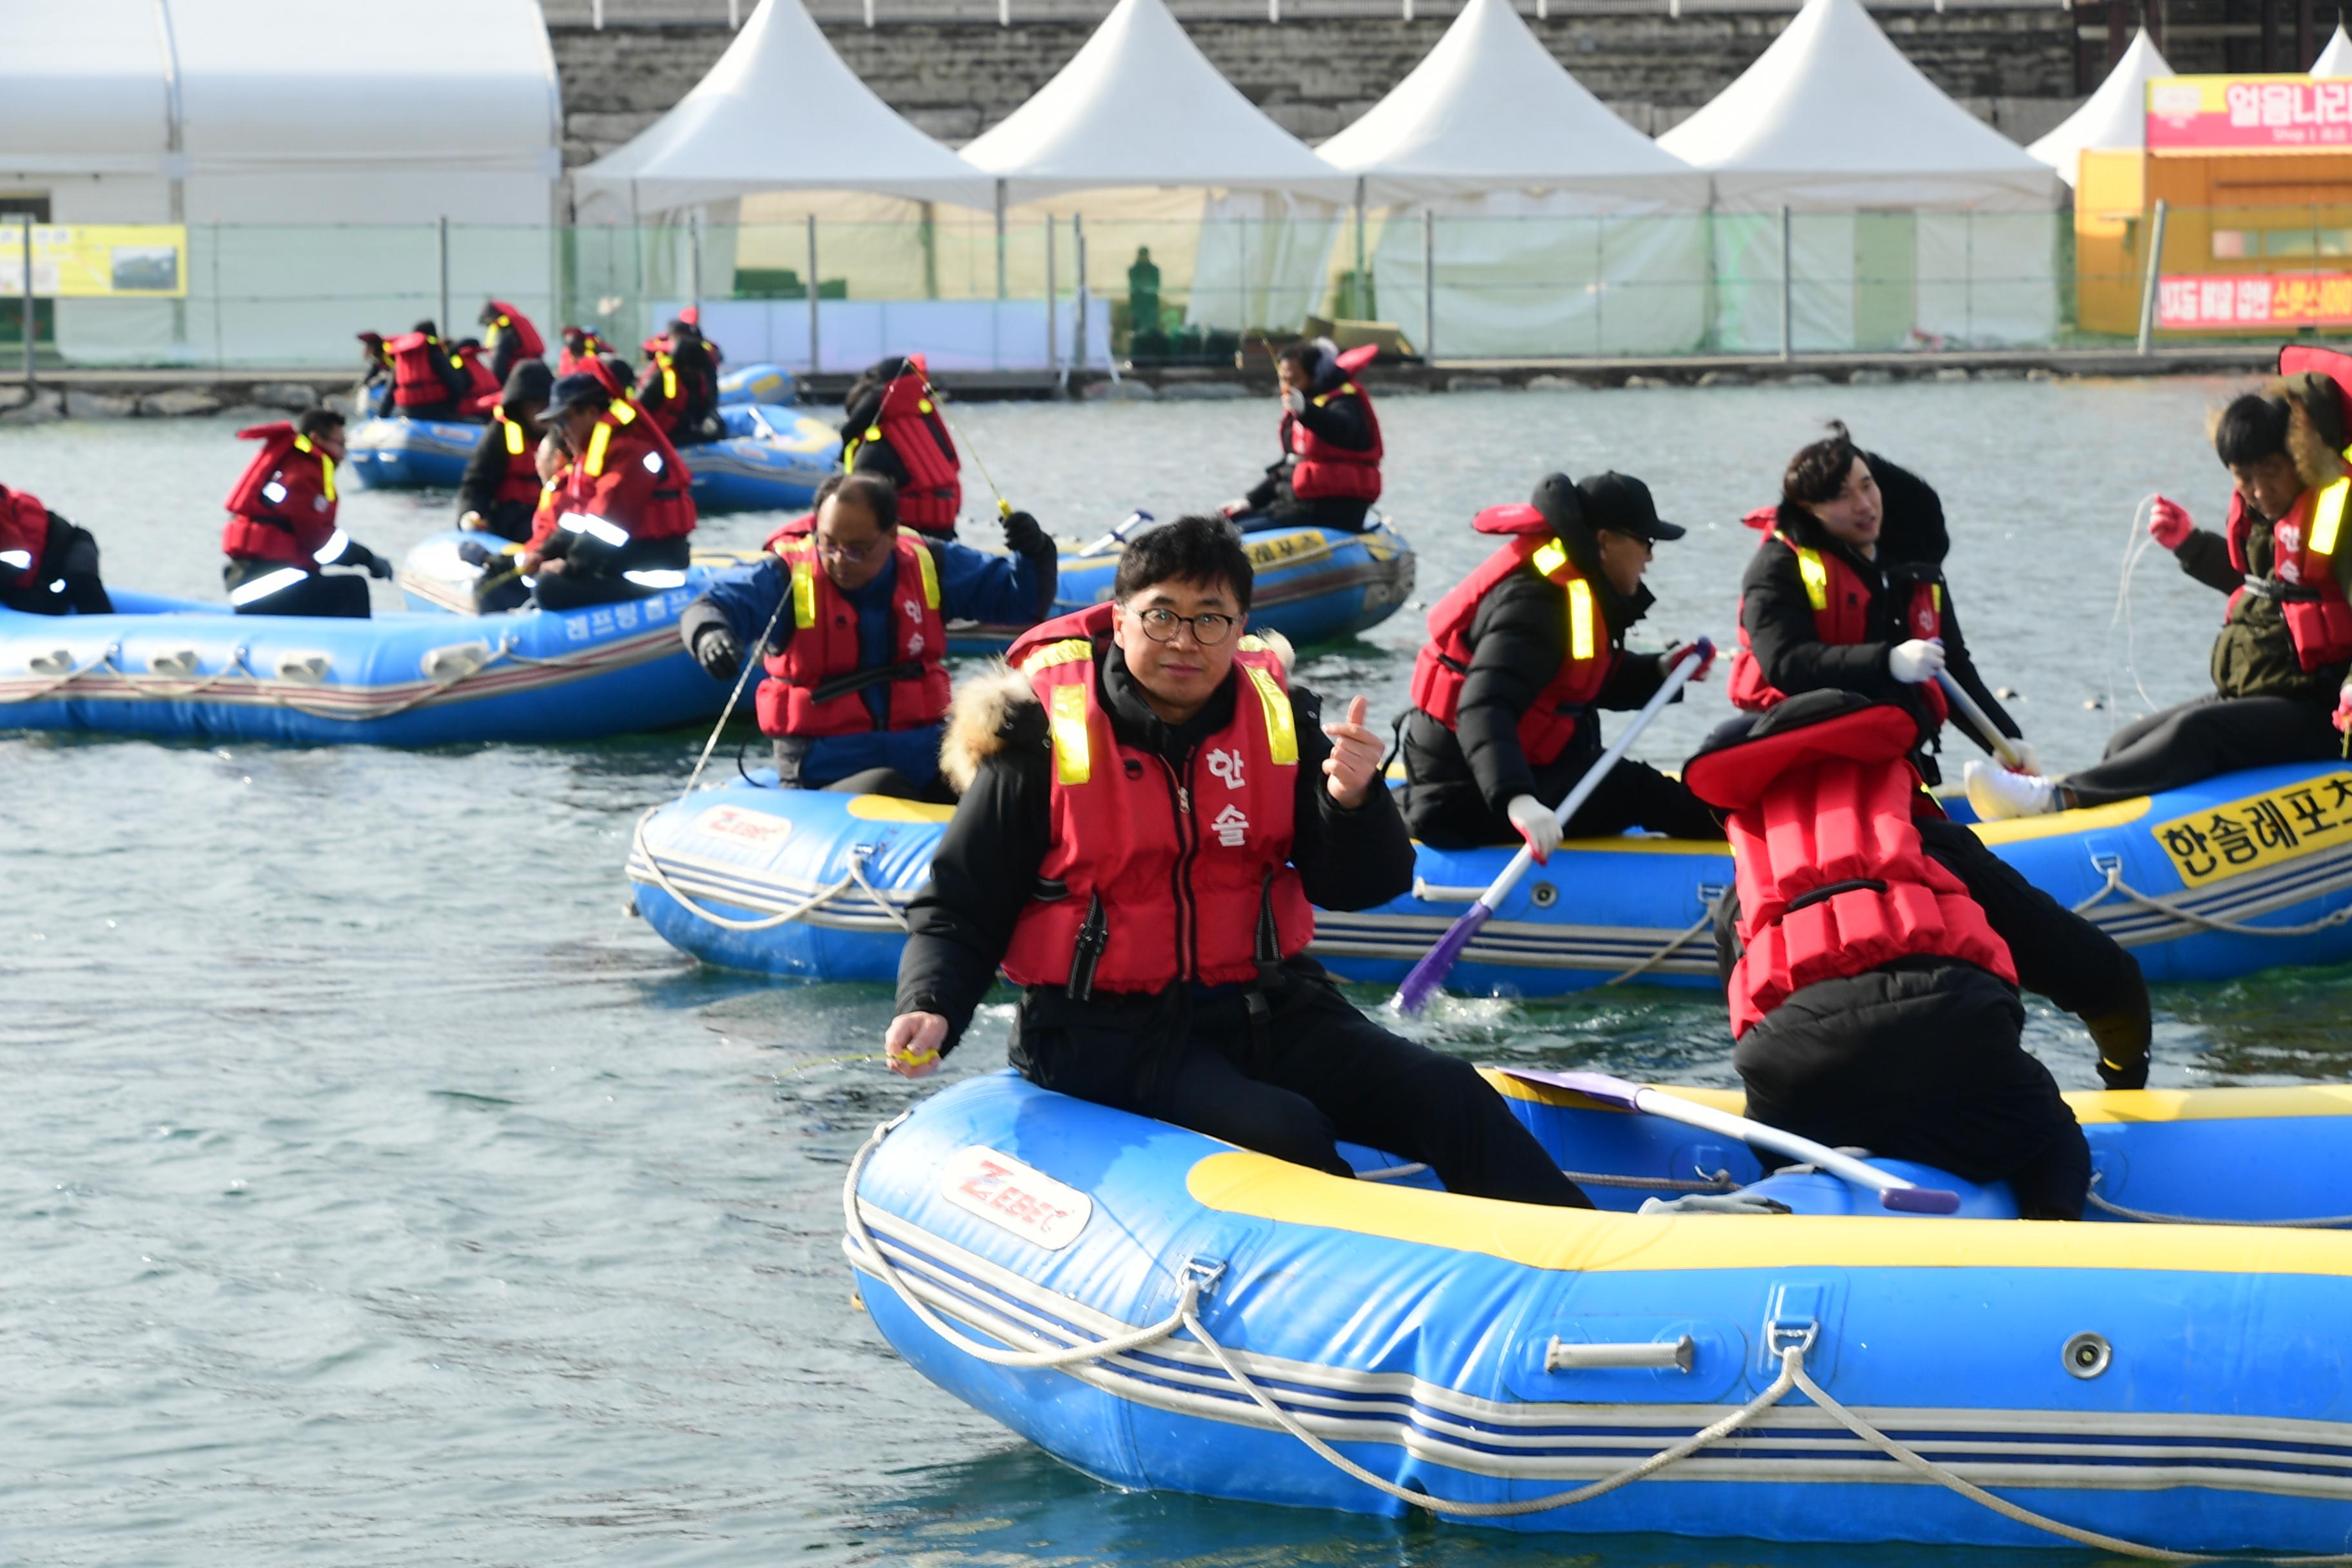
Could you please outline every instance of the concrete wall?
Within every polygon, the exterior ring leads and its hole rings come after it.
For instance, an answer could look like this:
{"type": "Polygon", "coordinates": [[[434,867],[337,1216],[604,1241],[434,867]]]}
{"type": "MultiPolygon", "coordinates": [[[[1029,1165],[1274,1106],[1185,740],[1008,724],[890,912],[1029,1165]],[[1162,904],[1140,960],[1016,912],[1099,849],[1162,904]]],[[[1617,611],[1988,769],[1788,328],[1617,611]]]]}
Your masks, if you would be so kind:
{"type": "MultiPolygon", "coordinates": [[[[828,23],[825,31],[848,64],[891,105],[929,133],[959,145],[1005,117],[1073,57],[1092,30],[1091,23],[1037,21],[1005,28],[984,23],[900,23],[875,28],[828,23]]],[[[1385,94],[1433,46],[1451,18],[1311,19],[1281,23],[1188,20],[1190,35],[1234,85],[1290,131],[1313,142],[1334,133],[1385,94]]],[[[1759,56],[1791,16],[1781,11],[1696,13],[1676,19],[1656,12],[1567,16],[1528,24],[1579,80],[1638,128],[1656,135],[1708,100],[1759,56]]],[[[1885,11],[1878,23],[1934,82],[2014,140],[2032,141],[2075,107],[2075,18],[2056,5],[1885,11]]],[[[566,114],[566,165],[581,164],[622,144],[656,119],[708,71],[733,36],[721,26],[552,27],[566,114]]]]}

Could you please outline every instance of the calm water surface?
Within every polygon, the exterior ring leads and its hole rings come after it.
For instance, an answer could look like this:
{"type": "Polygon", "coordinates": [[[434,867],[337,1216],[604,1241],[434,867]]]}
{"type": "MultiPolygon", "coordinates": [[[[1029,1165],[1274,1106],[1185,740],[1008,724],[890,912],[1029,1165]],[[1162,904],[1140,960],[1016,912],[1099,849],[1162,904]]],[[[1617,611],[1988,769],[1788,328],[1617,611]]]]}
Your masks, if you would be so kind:
{"type": "MultiPolygon", "coordinates": [[[[1993,1554],[1805,1551],[1659,1538],[1591,1543],[1112,1492],[1066,1470],[922,1382],[852,1309],[837,1241],[843,1164],[873,1124],[928,1092],[839,1056],[874,1050],[890,1003],[881,987],[777,985],[695,968],[626,914],[621,866],[633,817],[684,786],[700,735],[673,733],[579,747],[310,751],[0,733],[7,1004],[0,1008],[0,1186],[11,1259],[0,1318],[0,1560],[37,1563],[534,1563],[1766,1564],[1994,1563],[1993,1554]]],[[[2224,383],[2187,382],[1475,394],[1385,401],[1391,507],[1421,548],[1422,608],[1484,552],[1465,519],[1555,468],[1641,474],[1692,537],[1658,551],[1654,646],[1701,630],[1727,639],[1749,535],[1737,519],[1771,491],[1785,457],[1832,415],[1943,489],[1957,540],[1950,573],[1978,658],[2054,765],[2088,762],[2117,716],[2198,692],[2221,601],[2157,560],[2137,580],[2137,658],[2109,623],[2134,504],[2159,487],[2217,523],[2227,494],[2200,428],[2224,383]]],[[[957,416],[1000,483],[1060,533],[1088,536],[1136,504],[1164,516],[1239,492],[1272,452],[1270,411],[1250,405],[969,405],[957,416]]],[[[124,585],[218,598],[218,505],[248,452],[230,419],[0,428],[0,475],[100,533],[110,578],[124,585]]],[[[1720,1002],[1622,992],[1566,1004],[1447,1003],[1427,1033],[1468,1056],[1732,1082],[1720,1002]]],[[[2346,1078],[2345,973],[2305,973],[2159,994],[2158,1084],[2346,1078]]],[[[1307,664],[1309,682],[1392,714],[1403,700],[1418,613],[1307,664]]],[[[446,522],[446,500],[361,493],[343,510],[354,535],[392,552],[446,522]]],[[[1672,763],[1725,711],[1719,678],[1640,749],[1672,763]]],[[[2087,1042],[2041,1010],[2031,1038],[2064,1083],[2095,1084],[2087,1042]]],[[[989,1012],[944,1078],[1001,1067],[1007,1009],[989,1012]]],[[[712,541],[754,545],[774,520],[735,517],[706,527],[712,541]]]]}

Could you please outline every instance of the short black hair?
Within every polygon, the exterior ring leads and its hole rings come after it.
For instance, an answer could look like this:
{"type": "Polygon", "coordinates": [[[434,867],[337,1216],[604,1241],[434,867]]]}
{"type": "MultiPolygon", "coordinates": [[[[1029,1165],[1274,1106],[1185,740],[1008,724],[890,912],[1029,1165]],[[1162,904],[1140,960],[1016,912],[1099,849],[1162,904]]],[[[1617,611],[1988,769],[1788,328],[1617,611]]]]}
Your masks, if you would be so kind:
{"type": "Polygon", "coordinates": [[[2291,409],[2285,398],[2249,393],[2231,401],[2212,422],[2212,436],[2215,451],[2225,467],[2250,467],[2272,456],[2286,454],[2291,409]]]}
{"type": "Polygon", "coordinates": [[[345,416],[331,407],[320,406],[302,411],[294,422],[297,434],[305,437],[315,437],[343,426],[346,423],[345,416]]]}
{"type": "Polygon", "coordinates": [[[1112,597],[1122,603],[1155,584],[1177,581],[1209,586],[1222,583],[1232,587],[1238,607],[1245,613],[1251,603],[1254,572],[1239,534],[1229,521],[1214,515],[1188,515],[1141,534],[1126,545],[1115,576],[1112,597]]]}
{"type": "Polygon", "coordinates": [[[1798,450],[1784,471],[1782,494],[1784,502],[1799,505],[1819,504],[1833,500],[1843,493],[1854,463],[1861,454],[1843,422],[1833,420],[1827,425],[1829,435],[1798,450]]]}
{"type": "Polygon", "coordinates": [[[1278,363],[1290,363],[1303,373],[1311,376],[1320,365],[1320,352],[1317,342],[1307,339],[1292,339],[1281,346],[1276,356],[1278,363]]]}
{"type": "Polygon", "coordinates": [[[868,511],[883,532],[892,531],[899,525],[897,486],[886,474],[871,471],[847,473],[834,472],[821,483],[814,501],[812,516],[828,500],[838,496],[868,511]]]}

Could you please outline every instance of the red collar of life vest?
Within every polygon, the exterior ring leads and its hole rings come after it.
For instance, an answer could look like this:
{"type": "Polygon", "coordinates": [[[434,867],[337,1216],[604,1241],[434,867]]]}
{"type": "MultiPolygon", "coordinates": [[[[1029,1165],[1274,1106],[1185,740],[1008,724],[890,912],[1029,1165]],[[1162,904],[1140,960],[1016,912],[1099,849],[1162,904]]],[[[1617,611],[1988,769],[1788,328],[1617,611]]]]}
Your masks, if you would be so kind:
{"type": "Polygon", "coordinates": [[[1864,763],[1901,761],[1909,767],[1908,755],[1919,740],[1919,725],[1914,715],[1893,704],[1875,703],[1838,712],[1817,722],[1794,725],[1702,753],[1685,764],[1685,785],[1708,805],[1726,811],[1750,808],[1781,775],[1796,768],[1839,761],[1864,763]]]}

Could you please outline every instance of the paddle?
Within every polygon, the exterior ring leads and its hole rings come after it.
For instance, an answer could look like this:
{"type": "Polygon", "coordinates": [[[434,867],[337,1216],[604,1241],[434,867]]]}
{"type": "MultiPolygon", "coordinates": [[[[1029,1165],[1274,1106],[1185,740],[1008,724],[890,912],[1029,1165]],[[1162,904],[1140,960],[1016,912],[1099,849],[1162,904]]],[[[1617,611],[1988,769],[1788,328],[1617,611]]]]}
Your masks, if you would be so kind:
{"type": "Polygon", "coordinates": [[[2005,767],[2014,771],[2024,772],[2022,759],[2009,738],[1996,726],[1959,683],[1947,671],[1938,671],[1936,679],[1953,708],[1969,721],[1980,734],[1990,738],[1992,754],[2005,767]]]}
{"type": "MultiPolygon", "coordinates": [[[[1462,952],[1533,862],[1532,849],[1523,846],[1488,889],[1408,973],[1389,1005],[1406,1015],[1417,1013],[1436,992],[1462,952]]],[[[1658,690],[1638,712],[1621,735],[1591,767],[1556,809],[1554,816],[1563,826],[1570,821],[1641,733],[1699,668],[1714,655],[1713,644],[1703,637],[1690,646],[1658,690]]]]}
{"type": "Polygon", "coordinates": [[[1875,1193],[1882,1208],[1901,1213],[1948,1215],[1958,1211],[1960,1196],[1950,1190],[1922,1187],[1821,1144],[1754,1121],[1723,1111],[1604,1073],[1583,1071],[1554,1072],[1505,1068],[1510,1077],[1530,1083],[1570,1089],[1605,1105],[1681,1122],[1807,1163],[1861,1189],[1875,1193]]]}
{"type": "Polygon", "coordinates": [[[1125,542],[1131,530],[1138,525],[1155,521],[1153,514],[1138,509],[1106,533],[1076,552],[1080,556],[1091,556],[1107,551],[1114,545],[1125,542]]]}

